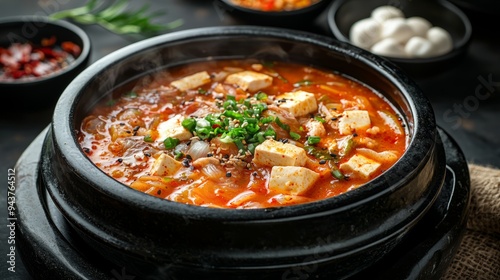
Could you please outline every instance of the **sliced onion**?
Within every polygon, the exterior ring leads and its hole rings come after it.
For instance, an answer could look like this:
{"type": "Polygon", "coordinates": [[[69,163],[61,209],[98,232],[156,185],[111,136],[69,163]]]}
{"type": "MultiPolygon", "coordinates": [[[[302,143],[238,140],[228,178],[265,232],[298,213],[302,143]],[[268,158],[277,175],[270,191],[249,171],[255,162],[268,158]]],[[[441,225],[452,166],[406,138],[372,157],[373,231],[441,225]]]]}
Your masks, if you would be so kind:
{"type": "Polygon", "coordinates": [[[207,177],[212,180],[217,181],[221,178],[225,178],[225,171],[220,165],[210,164],[212,163],[205,165],[201,168],[201,172],[207,177]]]}
{"type": "Polygon", "coordinates": [[[204,141],[198,141],[194,142],[194,140],[191,144],[187,154],[191,156],[193,160],[195,160],[202,157],[206,157],[209,152],[210,154],[210,147],[208,143],[204,141]]]}
{"type": "Polygon", "coordinates": [[[179,144],[175,147],[174,151],[177,153],[181,152],[185,154],[188,150],[188,146],[186,142],[183,142],[179,144]]]}

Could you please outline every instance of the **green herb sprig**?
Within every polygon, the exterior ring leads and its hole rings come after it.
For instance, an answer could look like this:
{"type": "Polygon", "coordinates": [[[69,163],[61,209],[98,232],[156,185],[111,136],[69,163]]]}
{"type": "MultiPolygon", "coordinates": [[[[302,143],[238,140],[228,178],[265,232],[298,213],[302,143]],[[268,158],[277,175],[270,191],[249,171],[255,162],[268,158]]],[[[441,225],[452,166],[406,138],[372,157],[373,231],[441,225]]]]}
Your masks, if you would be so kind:
{"type": "Polygon", "coordinates": [[[184,22],[180,19],[164,24],[157,24],[152,22],[152,20],[164,14],[163,12],[148,12],[150,6],[144,5],[136,10],[127,10],[129,0],[105,1],[90,0],[83,6],[77,8],[60,11],[49,15],[53,19],[70,19],[78,23],[85,24],[97,24],[117,34],[132,34],[153,35],[162,31],[173,29],[179,26],[184,22]]]}

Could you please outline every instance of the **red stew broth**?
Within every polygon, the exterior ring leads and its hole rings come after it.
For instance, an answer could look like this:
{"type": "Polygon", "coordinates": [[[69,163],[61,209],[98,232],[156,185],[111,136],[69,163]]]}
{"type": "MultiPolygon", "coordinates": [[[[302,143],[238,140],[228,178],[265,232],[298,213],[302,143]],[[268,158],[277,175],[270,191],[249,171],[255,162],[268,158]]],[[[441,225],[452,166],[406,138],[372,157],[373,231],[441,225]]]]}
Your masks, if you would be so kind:
{"type": "MultiPolygon", "coordinates": [[[[123,184],[150,195],[183,203],[203,206],[229,208],[257,208],[299,204],[323,199],[341,194],[358,187],[378,176],[393,165],[404,152],[408,141],[404,123],[390,103],[370,88],[341,74],[296,64],[277,62],[272,63],[250,60],[224,60],[192,64],[163,71],[153,79],[145,78],[131,86],[122,88],[114,92],[112,100],[98,105],[83,121],[77,137],[84,152],[97,167],[123,184]],[[319,178],[306,192],[295,194],[278,192],[269,188],[270,175],[272,167],[253,162],[253,150],[260,142],[253,143],[253,147],[249,148],[250,143],[243,141],[244,150],[233,142],[221,141],[221,133],[205,140],[196,137],[186,140],[170,142],[167,148],[157,129],[160,124],[179,115],[189,119],[193,116],[202,118],[208,114],[217,114],[227,111],[224,107],[225,102],[232,98],[227,96],[234,96],[235,102],[242,103],[246,98],[254,104],[267,104],[260,118],[272,121],[260,125],[260,131],[272,130],[275,134],[265,138],[296,146],[307,151],[307,160],[303,166],[318,174],[319,178]],[[278,95],[299,90],[313,93],[319,109],[302,117],[295,117],[279,106],[278,95]],[[244,91],[241,87],[224,82],[227,75],[245,70],[262,73],[272,77],[272,85],[255,92],[244,91]],[[340,134],[338,125],[345,111],[367,111],[371,122],[369,129],[352,130],[348,135],[340,134]],[[198,87],[183,91],[177,89],[169,83],[201,71],[208,71],[212,81],[198,87]],[[177,172],[168,176],[155,176],[151,174],[153,162],[162,154],[166,154],[182,165],[177,172]],[[354,156],[359,154],[380,164],[375,171],[366,176],[348,168],[340,168],[354,156]],[[208,142],[209,150],[203,145],[205,154],[195,160],[189,155],[190,147],[198,141],[208,142]],[[322,125],[325,133],[311,138],[308,122],[322,125]]],[[[218,127],[214,124],[207,128],[213,130],[218,127]]]]}

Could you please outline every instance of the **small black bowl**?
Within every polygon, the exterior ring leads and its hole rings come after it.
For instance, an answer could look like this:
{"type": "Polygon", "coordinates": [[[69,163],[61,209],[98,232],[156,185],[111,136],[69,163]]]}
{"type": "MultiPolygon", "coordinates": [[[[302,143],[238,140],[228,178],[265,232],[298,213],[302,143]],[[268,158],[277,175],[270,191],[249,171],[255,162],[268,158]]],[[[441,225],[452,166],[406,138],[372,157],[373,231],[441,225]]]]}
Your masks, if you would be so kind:
{"type": "MultiPolygon", "coordinates": [[[[472,26],[467,16],[458,8],[449,2],[442,0],[423,0],[419,1],[403,0],[397,2],[399,6],[395,6],[404,12],[405,17],[417,16],[422,17],[430,21],[432,25],[441,27],[449,32],[453,41],[453,49],[448,53],[439,56],[427,58],[406,58],[384,57],[400,66],[410,74],[416,77],[424,77],[451,68],[453,63],[458,61],[458,59],[464,55],[469,44],[472,32],[472,26]]],[[[338,0],[333,3],[328,14],[328,21],[330,30],[336,38],[342,41],[350,43],[349,32],[352,25],[359,20],[370,17],[371,11],[380,6],[387,5],[388,2],[384,0],[365,1],[361,0],[338,0]]]]}
{"type": "Polygon", "coordinates": [[[304,24],[304,22],[311,21],[324,11],[331,1],[332,0],[321,0],[307,7],[301,9],[286,11],[269,11],[271,12],[257,10],[243,7],[235,4],[230,0],[220,0],[223,6],[229,13],[233,14],[238,18],[244,20],[245,22],[266,25],[284,27],[299,26],[304,24]]]}
{"type": "Polygon", "coordinates": [[[79,56],[67,66],[55,73],[28,80],[0,81],[0,95],[2,100],[14,106],[8,106],[7,110],[14,110],[46,108],[54,105],[66,86],[87,66],[89,60],[91,47],[90,39],[84,31],[75,25],[65,21],[55,21],[43,16],[19,16],[0,19],[0,46],[7,47],[13,43],[21,43],[30,42],[38,45],[42,39],[55,36],[57,40],[57,44],[64,41],[70,41],[82,48],[79,56]]]}

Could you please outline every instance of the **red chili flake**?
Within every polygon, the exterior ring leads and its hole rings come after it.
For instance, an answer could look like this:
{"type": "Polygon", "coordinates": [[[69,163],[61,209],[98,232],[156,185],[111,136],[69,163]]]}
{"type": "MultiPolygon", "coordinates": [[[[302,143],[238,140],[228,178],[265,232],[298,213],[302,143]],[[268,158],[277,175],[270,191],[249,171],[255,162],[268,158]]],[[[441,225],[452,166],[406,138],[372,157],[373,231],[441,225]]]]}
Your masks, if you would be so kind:
{"type": "Polygon", "coordinates": [[[65,51],[71,54],[76,57],[77,56],[79,56],[81,52],[81,50],[80,46],[77,45],[72,42],[66,41],[61,43],[61,48],[65,51]]]}
{"type": "Polygon", "coordinates": [[[57,55],[54,51],[53,49],[46,47],[42,48],[40,48],[39,51],[41,51],[46,57],[47,58],[52,58],[57,57],[57,55]]]}
{"type": "Polygon", "coordinates": [[[54,36],[49,37],[51,38],[44,38],[41,40],[41,44],[43,47],[47,47],[52,46],[56,43],[56,37],[54,36]]]}
{"type": "Polygon", "coordinates": [[[26,75],[26,72],[23,70],[14,70],[16,71],[12,71],[11,74],[14,79],[18,79],[26,75]]]}

